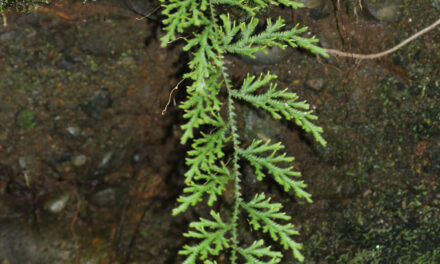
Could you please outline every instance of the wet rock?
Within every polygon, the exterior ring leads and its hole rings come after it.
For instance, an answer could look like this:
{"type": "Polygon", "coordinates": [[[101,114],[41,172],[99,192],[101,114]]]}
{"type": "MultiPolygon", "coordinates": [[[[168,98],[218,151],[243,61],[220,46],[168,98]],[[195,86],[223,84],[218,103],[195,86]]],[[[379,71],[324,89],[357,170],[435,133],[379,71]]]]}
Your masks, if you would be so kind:
{"type": "Polygon", "coordinates": [[[129,155],[127,147],[122,145],[116,145],[112,146],[109,146],[103,149],[95,163],[91,177],[94,178],[101,175],[107,174],[113,172],[121,167],[126,161],[129,155]]]}
{"type": "Polygon", "coordinates": [[[57,68],[68,71],[72,69],[73,67],[72,63],[67,60],[68,59],[62,58],[58,60],[57,60],[55,64],[57,67],[57,68]]]}
{"type": "Polygon", "coordinates": [[[12,42],[23,37],[26,34],[20,30],[16,29],[16,30],[7,31],[3,33],[0,34],[0,42],[4,44],[9,43],[7,42],[12,42]]]}
{"type": "Polygon", "coordinates": [[[244,139],[248,140],[259,139],[277,141],[281,140],[285,130],[286,129],[280,121],[280,120],[273,119],[269,113],[248,106],[244,106],[239,108],[240,114],[242,120],[239,122],[243,124],[244,139]]]}
{"type": "Polygon", "coordinates": [[[77,155],[73,158],[72,162],[74,166],[79,167],[84,166],[82,165],[86,164],[87,160],[87,156],[82,154],[78,155],[77,155]]]}
{"type": "Polygon", "coordinates": [[[433,0],[432,5],[432,6],[438,10],[440,10],[440,0],[433,0]]]}
{"type": "Polygon", "coordinates": [[[66,192],[59,193],[55,195],[50,195],[44,203],[44,209],[48,212],[55,214],[59,214],[59,213],[63,212],[66,207],[67,206],[71,196],[71,192],[69,191],[64,191],[66,192]]]}
{"type": "Polygon", "coordinates": [[[69,252],[58,247],[50,247],[51,241],[48,236],[42,236],[36,232],[32,232],[28,226],[18,221],[11,221],[3,220],[0,229],[0,259],[5,263],[17,264],[20,263],[34,264],[45,263],[60,263],[69,260],[69,252]]]}
{"type": "Polygon", "coordinates": [[[325,80],[322,78],[318,78],[314,79],[310,79],[306,81],[306,86],[314,91],[318,92],[322,90],[325,86],[325,80]]]}
{"type": "Polygon", "coordinates": [[[399,5],[398,1],[394,0],[364,0],[364,5],[370,14],[375,18],[380,21],[384,21],[388,22],[397,21],[399,17],[399,5]]]}
{"type": "Polygon", "coordinates": [[[20,156],[18,159],[18,163],[20,167],[20,168],[25,169],[33,162],[33,158],[30,156],[20,156]]]}
{"type": "MultiPolygon", "coordinates": [[[[6,217],[4,212],[0,221],[0,263],[5,264],[49,264],[62,263],[66,264],[83,263],[91,264],[106,263],[110,263],[108,256],[108,251],[104,248],[110,248],[108,242],[102,241],[100,244],[94,243],[98,238],[88,236],[88,234],[81,233],[74,238],[71,229],[71,220],[65,221],[58,221],[55,223],[43,222],[38,225],[38,229],[31,225],[27,224],[29,217],[17,215],[6,217]],[[77,245],[73,242],[79,238],[81,243],[88,246],[81,246],[80,250],[77,245]]],[[[5,208],[0,208],[3,213],[5,208]]]]}
{"type": "Polygon", "coordinates": [[[21,128],[27,129],[28,130],[33,129],[36,125],[36,115],[34,111],[29,109],[22,109],[17,113],[16,120],[16,125],[21,128]]]}
{"type": "Polygon", "coordinates": [[[132,10],[132,11],[141,15],[150,17],[155,18],[157,18],[159,13],[160,3],[159,1],[155,0],[124,0],[124,3],[128,9],[132,10]]]}
{"type": "MultiPolygon", "coordinates": [[[[297,1],[303,4],[305,8],[309,9],[309,13],[312,18],[317,19],[323,18],[327,16],[331,13],[332,8],[332,4],[331,0],[299,0],[297,1]]],[[[301,8],[298,12],[302,12],[301,8]]]]}
{"type": "Polygon", "coordinates": [[[112,103],[111,95],[109,91],[103,90],[92,93],[88,98],[87,98],[83,104],[81,104],[81,108],[85,114],[86,114],[90,117],[97,120],[101,119],[101,115],[103,110],[109,107],[111,107],[112,103]]]}
{"type": "Polygon", "coordinates": [[[98,207],[110,208],[116,206],[122,202],[125,197],[124,196],[123,188],[115,186],[111,186],[109,187],[105,187],[97,190],[90,195],[89,200],[92,204],[98,207]]]}
{"type": "Polygon", "coordinates": [[[254,53],[255,58],[252,58],[248,56],[242,55],[239,56],[242,60],[250,64],[269,65],[277,64],[283,61],[293,54],[293,50],[291,47],[287,47],[287,48],[283,50],[280,48],[275,46],[269,48],[264,51],[262,51],[254,53]]]}
{"type": "Polygon", "coordinates": [[[80,135],[81,131],[79,127],[75,125],[69,125],[66,129],[67,131],[70,135],[75,137],[76,136],[80,135]]]}
{"type": "Polygon", "coordinates": [[[124,38],[121,38],[116,29],[111,23],[104,23],[99,23],[93,24],[81,29],[80,36],[78,36],[79,49],[85,53],[91,55],[106,57],[110,57],[119,55],[122,52],[127,49],[126,45],[124,43],[124,38]]]}

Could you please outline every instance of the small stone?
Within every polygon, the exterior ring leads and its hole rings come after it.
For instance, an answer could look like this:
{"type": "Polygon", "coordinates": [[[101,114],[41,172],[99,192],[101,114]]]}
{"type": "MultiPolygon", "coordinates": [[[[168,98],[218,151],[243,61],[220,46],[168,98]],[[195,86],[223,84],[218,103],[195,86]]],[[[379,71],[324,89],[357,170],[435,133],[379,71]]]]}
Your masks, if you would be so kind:
{"type": "Polygon", "coordinates": [[[239,56],[242,60],[246,62],[251,64],[266,65],[270,65],[277,64],[283,61],[289,57],[292,53],[293,49],[287,46],[284,50],[276,46],[275,46],[268,48],[264,51],[260,51],[253,54],[256,58],[252,58],[248,56],[242,55],[239,56]]]}
{"type": "Polygon", "coordinates": [[[87,161],[87,156],[86,156],[82,154],[78,155],[73,158],[73,165],[77,167],[80,167],[84,165],[87,161]]]}
{"type": "MultiPolygon", "coordinates": [[[[327,16],[331,13],[333,7],[332,2],[333,1],[327,0],[296,0],[299,2],[303,4],[305,8],[308,8],[310,12],[309,13],[312,18],[317,19],[323,18],[327,16]]],[[[301,8],[297,11],[302,12],[301,8]]]]}
{"type": "Polygon", "coordinates": [[[154,15],[153,19],[157,18],[157,14],[161,12],[156,12],[154,11],[159,11],[157,7],[160,7],[160,1],[154,0],[123,0],[124,4],[132,11],[141,15],[150,17],[154,15]]]}
{"type": "Polygon", "coordinates": [[[306,86],[311,89],[315,91],[321,91],[325,85],[325,80],[321,78],[316,78],[318,79],[311,79],[306,81],[306,86]]]}
{"type": "Polygon", "coordinates": [[[20,156],[18,159],[18,161],[20,168],[25,169],[28,167],[31,162],[32,164],[32,157],[30,156],[20,156]]]}
{"type": "Polygon", "coordinates": [[[121,62],[122,65],[126,66],[130,66],[135,64],[135,61],[133,57],[129,56],[122,58],[120,62],[121,62]]]}
{"type": "Polygon", "coordinates": [[[432,2],[432,6],[438,10],[440,10],[440,0],[435,0],[432,2]]]}
{"type": "Polygon", "coordinates": [[[92,204],[99,207],[112,207],[118,204],[119,200],[118,189],[115,187],[104,187],[106,188],[99,189],[92,194],[89,199],[92,204]]]}
{"type": "Polygon", "coordinates": [[[70,125],[72,126],[68,126],[66,129],[68,133],[72,136],[77,136],[79,135],[81,131],[80,128],[74,125],[70,125]]]}
{"type": "Polygon", "coordinates": [[[380,21],[390,22],[395,21],[397,21],[399,17],[399,7],[398,3],[394,0],[364,0],[366,8],[373,17],[380,21]]]}
{"type": "Polygon", "coordinates": [[[112,103],[111,95],[109,91],[105,90],[101,90],[93,93],[87,98],[83,104],[81,104],[81,108],[85,114],[94,119],[101,119],[101,115],[103,110],[109,107],[111,107],[112,103]]]}
{"type": "Polygon", "coordinates": [[[66,207],[70,199],[71,193],[66,191],[50,198],[44,203],[44,209],[49,212],[54,214],[58,214],[62,212],[66,207]]]}
{"type": "Polygon", "coordinates": [[[124,165],[128,158],[129,159],[127,146],[115,145],[113,146],[109,146],[103,149],[97,160],[94,163],[93,161],[94,165],[92,170],[93,174],[89,177],[95,178],[115,171],[124,165]]]}

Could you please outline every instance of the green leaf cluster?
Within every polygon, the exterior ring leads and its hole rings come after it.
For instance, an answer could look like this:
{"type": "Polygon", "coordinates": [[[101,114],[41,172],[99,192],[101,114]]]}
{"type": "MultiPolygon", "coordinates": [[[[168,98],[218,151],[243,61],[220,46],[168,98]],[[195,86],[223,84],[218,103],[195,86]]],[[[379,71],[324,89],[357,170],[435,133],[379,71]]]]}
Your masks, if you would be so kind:
{"type": "Polygon", "coordinates": [[[203,218],[190,224],[190,230],[183,235],[195,239],[193,245],[185,245],[179,253],[186,256],[184,264],[193,264],[200,260],[206,263],[217,263],[216,258],[223,254],[229,259],[228,263],[279,263],[283,256],[282,252],[274,251],[262,238],[249,245],[240,239],[239,228],[239,221],[241,213],[246,211],[250,226],[254,230],[269,234],[273,241],[279,243],[285,250],[290,250],[295,258],[302,261],[303,257],[300,251],[302,246],[292,238],[299,233],[290,221],[291,217],[285,214],[280,203],[274,203],[263,193],[258,193],[247,202],[242,196],[240,163],[245,160],[253,167],[259,181],[270,176],[287,191],[292,190],[297,197],[311,202],[311,195],[305,190],[306,184],[298,178],[302,175],[289,164],[295,159],[281,152],[284,147],[281,142],[273,143],[256,139],[247,146],[241,143],[238,129],[235,104],[239,101],[246,102],[271,114],[274,118],[292,120],[307,132],[311,133],[318,142],[325,146],[321,128],[313,123],[317,118],[305,101],[300,101],[297,95],[285,89],[279,91],[274,81],[277,76],[268,73],[257,76],[247,75],[239,86],[234,86],[227,72],[224,58],[225,54],[236,54],[254,57],[256,53],[275,46],[284,49],[288,47],[300,47],[323,56],[328,56],[323,49],[314,45],[318,39],[299,36],[308,29],[298,26],[286,28],[283,19],[279,18],[274,21],[267,19],[264,29],[256,31],[260,21],[255,17],[259,11],[274,5],[282,5],[294,8],[302,7],[300,3],[288,0],[163,0],[164,25],[164,34],[161,39],[162,47],[182,38],[186,43],[183,50],[191,53],[191,59],[188,65],[190,71],[183,76],[189,83],[186,88],[187,98],[179,104],[184,113],[185,122],[181,127],[183,131],[181,143],[191,142],[191,149],[187,152],[186,164],[188,168],[185,174],[185,187],[182,195],[178,199],[179,204],[173,211],[174,215],[184,212],[190,207],[204,201],[210,206],[214,205],[232,182],[233,206],[228,218],[211,209],[210,218],[203,218]],[[237,22],[227,13],[220,13],[221,7],[237,8],[251,18],[246,22],[237,22]]]}

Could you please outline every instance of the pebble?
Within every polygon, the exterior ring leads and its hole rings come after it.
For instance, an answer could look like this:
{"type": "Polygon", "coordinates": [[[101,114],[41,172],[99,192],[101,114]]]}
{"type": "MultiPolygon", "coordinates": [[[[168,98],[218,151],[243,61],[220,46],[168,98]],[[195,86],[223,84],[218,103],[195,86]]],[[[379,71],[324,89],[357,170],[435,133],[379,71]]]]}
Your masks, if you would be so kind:
{"type": "Polygon", "coordinates": [[[373,17],[380,21],[390,22],[397,21],[399,17],[399,4],[394,0],[364,0],[366,8],[373,17]]]}
{"type": "Polygon", "coordinates": [[[283,50],[280,48],[276,46],[268,48],[264,51],[261,51],[254,53],[255,58],[252,58],[248,56],[244,55],[240,55],[239,57],[244,61],[251,64],[266,65],[272,65],[277,64],[283,61],[289,57],[292,53],[293,49],[289,47],[283,50]]]}
{"type": "Polygon", "coordinates": [[[66,129],[68,133],[72,136],[77,136],[79,135],[81,131],[79,127],[75,125],[71,125],[66,128],[66,129]]]}
{"type": "Polygon", "coordinates": [[[97,120],[101,119],[101,115],[103,110],[112,106],[112,100],[110,92],[106,90],[100,90],[102,91],[97,91],[93,93],[88,97],[87,97],[85,101],[81,106],[82,111],[88,116],[92,118],[97,120]]]}
{"type": "Polygon", "coordinates": [[[66,191],[50,198],[44,203],[44,209],[49,212],[54,214],[58,214],[62,212],[66,207],[71,196],[71,192],[66,191]]]}
{"type": "Polygon", "coordinates": [[[92,194],[89,199],[92,204],[99,207],[104,207],[109,208],[107,207],[112,207],[118,204],[119,200],[118,193],[118,189],[115,187],[104,187],[106,188],[99,189],[93,193],[92,194]]]}
{"type": "Polygon", "coordinates": [[[73,159],[73,165],[77,167],[80,167],[84,165],[87,161],[87,157],[86,155],[80,154],[81,155],[76,155],[73,159]]]}
{"type": "Polygon", "coordinates": [[[319,91],[321,91],[325,85],[325,80],[322,78],[318,78],[316,79],[311,79],[306,81],[306,86],[311,89],[318,92],[319,91]]]}
{"type": "MultiPolygon", "coordinates": [[[[318,19],[323,18],[327,16],[331,13],[333,6],[330,0],[296,0],[299,2],[303,4],[305,8],[308,8],[310,12],[310,16],[315,19],[318,19]]],[[[300,8],[297,12],[302,12],[300,8]]]]}

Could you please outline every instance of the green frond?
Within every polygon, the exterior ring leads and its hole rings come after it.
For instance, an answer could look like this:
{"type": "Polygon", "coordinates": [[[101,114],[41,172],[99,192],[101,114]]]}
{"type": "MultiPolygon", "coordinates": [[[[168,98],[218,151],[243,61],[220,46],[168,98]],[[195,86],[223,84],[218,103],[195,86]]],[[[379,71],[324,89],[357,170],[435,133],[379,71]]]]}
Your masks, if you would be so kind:
{"type": "Polygon", "coordinates": [[[287,120],[294,119],[296,124],[302,128],[307,132],[310,132],[318,142],[325,146],[327,141],[321,136],[322,128],[314,124],[309,120],[316,120],[317,118],[310,109],[309,105],[304,101],[297,101],[298,97],[295,93],[287,92],[287,89],[281,90],[276,90],[276,85],[269,82],[276,78],[276,76],[269,73],[265,75],[261,75],[257,78],[254,76],[247,76],[244,81],[240,89],[236,90],[232,90],[232,97],[245,101],[257,107],[268,111],[274,118],[279,119],[282,117],[286,118],[287,120]],[[255,91],[267,85],[269,84],[269,88],[264,93],[255,93],[255,91]]]}
{"type": "Polygon", "coordinates": [[[252,244],[252,245],[245,249],[244,249],[240,247],[238,248],[238,252],[243,256],[246,261],[247,264],[275,264],[280,262],[283,255],[279,252],[275,251],[272,251],[270,246],[266,247],[264,247],[264,241],[260,239],[261,240],[255,241],[252,244]],[[261,259],[270,259],[267,261],[265,261],[261,259]]]}
{"type": "Polygon", "coordinates": [[[217,159],[221,158],[225,155],[223,151],[224,144],[227,140],[225,136],[226,131],[227,127],[225,123],[219,123],[217,127],[213,132],[209,134],[201,133],[201,137],[194,140],[192,145],[192,150],[188,150],[188,156],[186,159],[186,163],[189,168],[185,175],[186,180],[185,181],[188,185],[193,179],[193,177],[199,174],[203,171],[209,172],[209,168],[214,164],[216,164],[217,159]]]}
{"type": "Polygon", "coordinates": [[[187,153],[185,180],[186,186],[178,200],[179,205],[173,210],[173,215],[183,212],[205,199],[208,206],[212,206],[224,192],[229,181],[233,183],[234,202],[229,220],[225,223],[217,212],[211,211],[212,220],[202,219],[190,224],[190,230],[184,236],[196,239],[198,243],[192,246],[186,244],[179,253],[186,256],[184,264],[217,264],[213,257],[218,256],[220,251],[230,248],[229,263],[237,264],[239,254],[250,264],[272,264],[279,263],[282,257],[282,253],[274,251],[261,240],[256,241],[247,248],[240,247],[239,228],[240,211],[244,209],[250,216],[250,222],[254,229],[261,229],[286,248],[292,250],[295,257],[300,260],[304,259],[300,253],[301,246],[290,237],[298,234],[291,223],[284,223],[291,218],[281,211],[282,207],[280,203],[271,203],[262,193],[247,203],[241,200],[241,175],[239,162],[240,158],[248,159],[260,181],[268,173],[287,191],[292,189],[298,197],[311,201],[310,196],[304,189],[306,185],[301,181],[294,180],[301,175],[290,167],[281,167],[287,163],[292,162],[294,158],[278,153],[284,147],[279,143],[273,144],[269,142],[253,141],[249,147],[241,148],[235,108],[235,100],[242,100],[267,111],[275,118],[284,118],[294,121],[306,131],[312,133],[317,141],[325,146],[325,140],[321,137],[322,129],[311,122],[317,119],[306,102],[298,100],[298,96],[285,90],[276,91],[276,85],[271,83],[276,76],[270,74],[246,77],[240,89],[235,90],[228,75],[224,58],[224,53],[233,53],[254,57],[255,53],[275,46],[284,49],[288,47],[301,47],[323,56],[327,56],[324,49],[316,46],[317,40],[313,38],[304,38],[300,36],[306,32],[306,27],[285,28],[284,20],[280,18],[274,21],[267,19],[265,28],[261,31],[256,31],[260,21],[253,16],[264,9],[277,4],[299,9],[303,4],[290,0],[161,0],[163,8],[165,34],[160,38],[162,47],[179,38],[183,38],[186,43],[183,50],[191,53],[191,59],[188,65],[189,72],[182,77],[191,83],[186,87],[187,97],[179,106],[184,112],[185,123],[181,127],[183,131],[181,138],[182,145],[192,139],[191,148],[187,153]],[[218,7],[224,6],[235,8],[253,17],[247,22],[236,22],[227,14],[217,15],[218,7]],[[227,98],[219,95],[222,88],[227,98]],[[227,142],[230,153],[224,151],[227,142]],[[228,163],[224,161],[229,154],[228,163]],[[222,109],[223,102],[227,106],[222,109]]]}
{"type": "Polygon", "coordinates": [[[242,202],[241,205],[248,213],[250,219],[250,223],[256,231],[257,230],[262,229],[264,233],[268,232],[274,241],[278,241],[286,250],[291,248],[294,257],[303,262],[304,258],[300,252],[302,245],[294,241],[290,236],[299,235],[299,231],[295,230],[293,224],[289,223],[285,224],[278,223],[281,221],[288,221],[292,218],[279,210],[282,210],[282,205],[278,203],[270,203],[270,198],[266,198],[264,193],[255,195],[254,199],[249,202],[242,202]]]}
{"type": "Polygon", "coordinates": [[[287,157],[286,154],[277,155],[277,151],[283,149],[284,147],[280,142],[275,144],[270,144],[270,141],[263,142],[262,140],[254,140],[248,148],[244,149],[240,148],[237,153],[250,162],[250,164],[254,167],[258,180],[262,180],[266,175],[264,171],[273,176],[276,182],[282,186],[283,186],[285,191],[293,189],[297,197],[301,198],[305,198],[308,202],[312,202],[311,195],[304,190],[307,185],[302,181],[297,181],[292,178],[295,177],[300,177],[301,173],[293,170],[293,167],[287,167],[285,168],[279,167],[277,163],[286,163],[291,162],[295,159],[292,157],[287,157]]]}
{"type": "Polygon", "coordinates": [[[245,0],[211,0],[211,3],[217,5],[224,5],[231,6],[242,9],[252,15],[255,15],[256,8],[248,5],[245,0]]]}
{"type": "Polygon", "coordinates": [[[161,37],[161,46],[164,47],[170,42],[176,40],[176,33],[184,33],[184,30],[192,26],[200,26],[212,23],[209,18],[205,16],[204,11],[206,11],[208,4],[208,0],[197,1],[191,0],[159,0],[163,3],[164,8],[162,14],[167,17],[162,21],[165,26],[164,29],[165,35],[161,37]]]}
{"type": "Polygon", "coordinates": [[[221,17],[223,24],[223,31],[228,35],[223,40],[224,49],[230,53],[245,55],[254,58],[254,53],[275,46],[284,49],[288,46],[295,48],[298,46],[311,51],[313,53],[318,54],[324,57],[328,57],[324,49],[314,45],[318,40],[314,38],[305,38],[298,36],[306,31],[307,27],[298,28],[298,24],[290,29],[282,31],[282,28],[285,26],[283,18],[279,18],[273,23],[272,19],[267,19],[266,23],[266,27],[261,33],[256,33],[255,31],[259,21],[255,18],[252,18],[248,23],[242,22],[237,26],[234,24],[227,23],[228,19],[226,16],[221,17]],[[236,42],[232,43],[231,33],[233,34],[241,36],[236,42]]]}
{"type": "Polygon", "coordinates": [[[207,259],[209,255],[215,256],[219,254],[219,252],[225,248],[228,248],[228,239],[224,236],[230,229],[230,225],[223,222],[219,214],[211,210],[210,214],[213,220],[209,220],[202,218],[197,222],[193,222],[189,225],[192,230],[184,234],[185,237],[189,237],[201,240],[198,244],[192,246],[186,245],[183,248],[179,253],[179,254],[187,256],[183,264],[193,264],[197,263],[197,259],[203,260],[207,259]]]}
{"type": "Polygon", "coordinates": [[[181,138],[181,143],[185,144],[189,138],[193,138],[194,134],[194,130],[201,126],[206,124],[208,125],[219,126],[219,120],[221,120],[219,112],[222,104],[218,96],[221,84],[218,80],[218,74],[212,74],[208,78],[195,81],[193,84],[187,87],[188,97],[180,104],[180,108],[184,110],[183,117],[189,120],[183,125],[181,127],[184,132],[183,136],[181,138]]]}
{"type": "Polygon", "coordinates": [[[265,8],[271,5],[278,5],[280,4],[288,7],[299,8],[303,7],[303,4],[295,1],[289,0],[251,0],[250,2],[257,6],[261,8],[265,8]]]}
{"type": "Polygon", "coordinates": [[[189,206],[194,206],[203,200],[203,196],[206,194],[208,195],[208,199],[207,204],[211,207],[216,200],[217,202],[218,196],[222,195],[223,191],[226,189],[226,185],[232,178],[231,174],[224,164],[222,164],[222,167],[211,165],[210,169],[210,173],[199,173],[195,178],[198,182],[191,182],[186,184],[188,185],[184,188],[183,193],[189,195],[182,195],[176,200],[180,203],[178,207],[174,208],[172,214],[176,215],[187,210],[189,206]]]}

